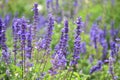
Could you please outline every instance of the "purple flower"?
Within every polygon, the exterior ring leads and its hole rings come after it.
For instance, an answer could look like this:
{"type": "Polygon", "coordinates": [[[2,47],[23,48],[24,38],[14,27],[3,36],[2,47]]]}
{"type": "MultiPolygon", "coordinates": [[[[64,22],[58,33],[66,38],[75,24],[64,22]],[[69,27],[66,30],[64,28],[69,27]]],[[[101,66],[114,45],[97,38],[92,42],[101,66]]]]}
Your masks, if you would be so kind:
{"type": "Polygon", "coordinates": [[[49,15],[49,20],[48,25],[47,32],[44,38],[43,39],[40,43],[39,49],[43,49],[48,50],[50,48],[50,44],[52,39],[53,30],[54,26],[54,20],[52,16],[53,15],[49,15]]]}
{"type": "Polygon", "coordinates": [[[70,63],[71,66],[73,66],[77,64],[79,59],[80,59],[81,45],[81,41],[80,34],[82,30],[81,31],[82,26],[81,22],[82,23],[80,16],[77,20],[76,24],[77,24],[76,32],[75,36],[74,45],[74,50],[73,59],[70,63]]]}
{"type": "Polygon", "coordinates": [[[111,55],[109,58],[109,73],[112,77],[112,80],[117,80],[117,78],[114,73],[114,65],[113,67],[114,61],[114,59],[111,55]]]}
{"type": "Polygon", "coordinates": [[[99,34],[99,29],[97,24],[93,24],[93,25],[90,31],[90,37],[91,43],[94,47],[96,50],[98,48],[97,45],[99,39],[99,35],[98,32],[99,34]]]}
{"type": "Polygon", "coordinates": [[[86,43],[84,42],[82,42],[80,46],[81,46],[81,53],[86,53],[86,43]]]}
{"type": "Polygon", "coordinates": [[[110,45],[111,52],[110,55],[113,59],[117,53],[117,49],[116,51],[117,47],[116,49],[116,44],[113,40],[112,42],[111,40],[110,45]]]}
{"type": "Polygon", "coordinates": [[[6,27],[8,27],[9,23],[10,23],[11,15],[9,14],[8,13],[5,17],[4,22],[6,27]]]}
{"type": "Polygon", "coordinates": [[[59,0],[56,0],[56,10],[58,10],[59,6],[59,0]]]}
{"type": "Polygon", "coordinates": [[[28,23],[27,25],[27,20],[24,19],[26,18],[22,18],[20,19],[21,21],[20,26],[21,24],[20,28],[21,27],[20,31],[21,29],[20,40],[20,46],[21,50],[19,51],[21,51],[22,61],[22,68],[26,67],[25,66],[25,62],[26,56],[25,57],[26,47],[26,39],[27,41],[26,35],[27,31],[27,27],[28,23]]]}
{"type": "Polygon", "coordinates": [[[34,20],[32,30],[32,34],[33,42],[33,46],[35,46],[36,39],[36,35],[38,23],[39,20],[38,15],[39,15],[38,10],[38,4],[36,3],[35,2],[33,10],[34,12],[34,20]]]}
{"type": "Polygon", "coordinates": [[[90,74],[91,74],[102,69],[103,62],[102,61],[98,61],[97,65],[93,66],[90,70],[90,74]]]}
{"type": "Polygon", "coordinates": [[[9,63],[10,53],[8,52],[8,48],[6,44],[6,37],[5,33],[6,31],[6,27],[2,21],[1,17],[0,19],[0,45],[2,49],[2,57],[7,64],[9,63]]]}
{"type": "Polygon", "coordinates": [[[112,40],[116,40],[115,39],[117,36],[119,32],[117,28],[116,30],[114,27],[115,22],[113,20],[111,23],[111,28],[110,33],[112,40]]]}
{"type": "Polygon", "coordinates": [[[75,7],[78,6],[78,0],[74,0],[74,4],[73,4],[75,7]]]}
{"type": "Polygon", "coordinates": [[[26,53],[26,57],[30,59],[31,59],[32,47],[32,36],[31,29],[31,25],[28,26],[28,31],[26,36],[27,40],[27,44],[26,53]]]}
{"type": "Polygon", "coordinates": [[[53,1],[54,0],[52,0],[46,0],[46,6],[49,13],[50,5],[53,1]]]}
{"type": "Polygon", "coordinates": [[[108,44],[106,40],[103,40],[101,44],[103,48],[102,53],[103,53],[102,56],[102,61],[104,61],[107,57],[108,45],[108,44]]]}
{"type": "Polygon", "coordinates": [[[90,55],[88,61],[89,59],[89,63],[92,64],[94,59],[93,60],[94,55],[90,55]]]}
{"type": "Polygon", "coordinates": [[[0,46],[1,48],[2,40],[2,28],[3,26],[1,18],[0,19],[0,46]]]}
{"type": "Polygon", "coordinates": [[[51,76],[52,74],[57,73],[57,71],[65,68],[67,64],[67,58],[66,60],[67,52],[68,38],[68,30],[69,32],[68,26],[68,22],[69,21],[65,20],[64,29],[63,27],[61,37],[59,42],[56,46],[55,48],[55,52],[52,57],[51,64],[52,62],[52,69],[51,67],[52,71],[51,69],[50,71],[51,76]]]}
{"type": "Polygon", "coordinates": [[[20,27],[19,26],[19,19],[15,19],[14,18],[12,27],[13,37],[13,41],[14,45],[13,43],[14,50],[13,48],[14,56],[14,62],[16,65],[16,59],[17,49],[18,51],[17,47],[18,45],[17,44],[19,37],[18,36],[18,32],[20,27]]]}
{"type": "Polygon", "coordinates": [[[117,0],[111,0],[112,7],[113,6],[115,5],[115,1],[117,0]]]}
{"type": "Polygon", "coordinates": [[[102,61],[104,61],[107,57],[108,45],[106,38],[105,40],[105,35],[106,35],[104,30],[99,30],[99,42],[101,45],[103,49],[102,52],[103,53],[102,56],[102,61]]]}

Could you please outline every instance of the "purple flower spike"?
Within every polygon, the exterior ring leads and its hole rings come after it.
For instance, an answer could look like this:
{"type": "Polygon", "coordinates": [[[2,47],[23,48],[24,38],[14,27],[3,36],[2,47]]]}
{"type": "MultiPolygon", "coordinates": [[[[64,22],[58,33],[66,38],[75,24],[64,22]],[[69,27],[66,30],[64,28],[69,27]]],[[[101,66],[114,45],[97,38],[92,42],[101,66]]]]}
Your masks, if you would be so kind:
{"type": "Polygon", "coordinates": [[[81,47],[81,40],[80,36],[82,29],[81,31],[82,26],[82,22],[80,16],[77,20],[76,24],[77,24],[76,32],[75,36],[74,45],[74,50],[73,59],[70,63],[70,66],[75,66],[78,62],[79,58],[80,60],[81,47]]]}
{"type": "Polygon", "coordinates": [[[91,44],[93,45],[96,50],[97,50],[97,43],[99,39],[99,33],[98,35],[99,29],[97,24],[93,24],[91,30],[90,29],[90,34],[91,44]]]}
{"type": "Polygon", "coordinates": [[[29,25],[28,28],[28,32],[26,37],[27,39],[27,44],[26,53],[26,57],[30,59],[31,59],[32,47],[32,36],[31,29],[31,25],[29,25]]]}
{"type": "Polygon", "coordinates": [[[7,64],[9,63],[10,53],[8,52],[8,48],[6,44],[6,37],[5,33],[6,31],[6,27],[2,21],[1,17],[0,19],[0,45],[2,49],[2,57],[7,64]]]}
{"type": "Polygon", "coordinates": [[[102,69],[103,62],[102,61],[98,61],[97,65],[93,66],[90,70],[90,74],[91,74],[102,69]]]}
{"type": "Polygon", "coordinates": [[[61,37],[59,42],[56,46],[55,48],[55,52],[52,57],[51,64],[52,62],[52,67],[50,71],[49,71],[51,75],[56,74],[58,70],[64,69],[66,67],[67,63],[66,56],[67,56],[67,52],[68,38],[68,33],[69,31],[68,26],[68,22],[69,21],[65,20],[64,27],[61,32],[62,32],[61,37]]]}
{"type": "Polygon", "coordinates": [[[117,80],[117,78],[114,73],[114,65],[113,67],[114,62],[114,58],[111,56],[110,55],[109,62],[109,73],[112,77],[112,80],[117,80]]]}
{"type": "Polygon", "coordinates": [[[40,41],[40,44],[39,49],[43,49],[48,50],[50,49],[50,45],[52,38],[53,31],[54,25],[54,20],[52,15],[49,15],[49,20],[48,24],[47,33],[43,39],[41,43],[40,41]]]}
{"type": "Polygon", "coordinates": [[[34,12],[34,21],[32,29],[32,34],[33,42],[33,46],[35,46],[36,39],[36,35],[38,23],[39,20],[38,15],[39,15],[38,10],[38,4],[36,3],[35,2],[33,10],[34,12]]]}

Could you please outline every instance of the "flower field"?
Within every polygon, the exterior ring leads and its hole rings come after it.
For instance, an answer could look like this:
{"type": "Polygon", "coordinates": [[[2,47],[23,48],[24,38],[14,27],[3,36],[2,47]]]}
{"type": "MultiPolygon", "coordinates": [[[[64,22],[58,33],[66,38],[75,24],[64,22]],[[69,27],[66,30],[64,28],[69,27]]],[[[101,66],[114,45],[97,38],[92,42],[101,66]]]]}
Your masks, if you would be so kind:
{"type": "Polygon", "coordinates": [[[120,12],[120,0],[28,0],[22,1],[24,0],[1,0],[0,3],[0,80],[120,80],[120,22],[120,16],[119,18],[120,12]]]}

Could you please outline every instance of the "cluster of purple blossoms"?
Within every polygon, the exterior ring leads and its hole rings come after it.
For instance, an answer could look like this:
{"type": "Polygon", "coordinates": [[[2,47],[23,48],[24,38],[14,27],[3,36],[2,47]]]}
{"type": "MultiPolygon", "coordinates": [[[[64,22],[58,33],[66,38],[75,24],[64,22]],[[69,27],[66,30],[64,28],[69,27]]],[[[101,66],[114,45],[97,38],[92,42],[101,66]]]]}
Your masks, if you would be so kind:
{"type": "MultiPolygon", "coordinates": [[[[47,32],[45,36],[41,42],[40,41],[40,46],[37,48],[47,50],[49,51],[52,38],[53,31],[54,25],[54,20],[52,16],[53,15],[49,15],[49,19],[48,24],[47,32]]],[[[49,52],[48,51],[48,53],[49,53],[49,52]]]]}
{"type": "Polygon", "coordinates": [[[28,57],[28,59],[31,59],[32,47],[32,34],[31,25],[28,25],[28,21],[24,18],[20,18],[20,19],[17,18],[13,20],[12,31],[13,29],[13,39],[14,45],[13,43],[14,50],[13,48],[14,56],[14,63],[16,64],[17,63],[17,65],[21,65],[22,64],[23,66],[23,62],[25,65],[25,61],[28,57]],[[17,62],[16,59],[17,53],[18,53],[21,52],[22,62],[21,60],[18,64],[17,62]],[[19,45],[20,43],[20,47],[19,45]]]}
{"type": "MultiPolygon", "coordinates": [[[[52,4],[53,5],[53,0],[46,0],[46,5],[48,13],[50,12],[50,8],[52,4]]],[[[51,7],[53,8],[53,6],[51,7]]]]}
{"type": "Polygon", "coordinates": [[[26,52],[26,57],[30,59],[31,59],[32,55],[31,57],[32,51],[32,36],[31,25],[28,26],[28,31],[26,35],[27,42],[26,45],[27,43],[26,52]]]}
{"type": "Polygon", "coordinates": [[[81,48],[81,53],[84,53],[82,54],[86,53],[86,43],[85,42],[81,42],[81,43],[80,47],[81,46],[80,50],[81,48]]]}
{"type": "Polygon", "coordinates": [[[97,49],[98,45],[97,46],[98,42],[102,47],[103,48],[102,51],[103,55],[102,53],[102,61],[104,61],[107,57],[108,44],[106,39],[106,35],[107,31],[106,33],[106,27],[103,29],[105,30],[99,29],[97,24],[93,24],[93,26],[90,31],[90,34],[91,42],[94,46],[95,49],[97,49]]]}
{"type": "Polygon", "coordinates": [[[99,30],[98,25],[97,24],[93,24],[92,28],[91,28],[90,33],[91,45],[92,43],[94,47],[97,51],[97,43],[99,40],[99,32],[98,34],[99,30]]]}
{"type": "Polygon", "coordinates": [[[81,40],[80,35],[82,31],[81,29],[82,27],[82,22],[80,16],[77,20],[76,24],[77,24],[76,32],[74,42],[74,50],[73,59],[70,63],[70,66],[75,66],[78,62],[79,58],[80,60],[81,47],[81,40]]]}
{"type": "Polygon", "coordinates": [[[19,46],[17,45],[20,38],[18,34],[20,30],[20,24],[19,26],[20,20],[21,19],[15,19],[14,18],[12,27],[13,37],[13,41],[14,45],[13,43],[14,51],[13,49],[14,55],[14,62],[16,65],[16,57],[18,49],[17,47],[19,46]]]}
{"type": "Polygon", "coordinates": [[[90,74],[91,74],[97,71],[102,70],[103,61],[102,63],[102,61],[98,61],[97,65],[93,66],[90,70],[90,74]]]}
{"type": "Polygon", "coordinates": [[[102,57],[102,61],[104,61],[107,57],[108,44],[106,38],[105,40],[106,33],[105,35],[106,31],[105,30],[101,30],[100,28],[99,33],[99,42],[101,45],[103,49],[102,50],[102,54],[103,52],[102,57]]]}
{"type": "Polygon", "coordinates": [[[6,44],[6,37],[5,33],[6,31],[6,27],[2,21],[1,17],[0,19],[0,45],[2,49],[2,57],[7,64],[9,63],[10,53],[8,52],[8,48],[6,44]]]}
{"type": "Polygon", "coordinates": [[[116,42],[112,41],[111,40],[110,45],[111,52],[110,55],[113,59],[117,54],[116,42]]]}
{"type": "Polygon", "coordinates": [[[49,71],[49,72],[51,75],[56,74],[57,74],[57,70],[60,70],[65,68],[67,64],[67,58],[66,60],[67,52],[68,38],[68,30],[69,32],[68,26],[68,22],[69,21],[65,20],[64,29],[63,27],[61,37],[59,42],[56,46],[55,48],[55,52],[52,57],[51,64],[52,62],[52,67],[49,71]]]}
{"type": "Polygon", "coordinates": [[[36,42],[36,35],[38,23],[39,19],[38,14],[39,16],[38,9],[38,4],[36,3],[35,2],[33,10],[34,11],[34,15],[33,19],[34,17],[33,27],[31,28],[32,30],[32,34],[33,42],[33,46],[35,46],[36,42]]]}
{"type": "Polygon", "coordinates": [[[0,46],[1,48],[2,40],[2,30],[3,24],[2,23],[2,19],[0,17],[0,46]]]}
{"type": "Polygon", "coordinates": [[[114,69],[114,64],[113,66],[114,62],[114,59],[111,55],[109,58],[109,74],[111,75],[112,79],[113,80],[117,80],[117,76],[115,76],[114,69]]]}

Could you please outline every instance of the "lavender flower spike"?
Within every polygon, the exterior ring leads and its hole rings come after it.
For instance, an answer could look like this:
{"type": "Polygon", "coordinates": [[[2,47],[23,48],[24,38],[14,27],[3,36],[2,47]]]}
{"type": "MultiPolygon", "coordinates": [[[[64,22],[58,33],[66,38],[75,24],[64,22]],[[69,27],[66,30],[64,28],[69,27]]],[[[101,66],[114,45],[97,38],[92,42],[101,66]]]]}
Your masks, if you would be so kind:
{"type": "Polygon", "coordinates": [[[98,61],[97,65],[93,66],[90,70],[90,74],[91,74],[102,69],[103,62],[102,61],[98,61]]]}
{"type": "Polygon", "coordinates": [[[31,57],[32,49],[32,36],[31,29],[31,25],[29,25],[28,28],[27,37],[26,35],[27,41],[27,46],[26,50],[27,48],[26,53],[26,57],[30,59],[31,59],[32,55],[31,57]]]}
{"type": "Polygon", "coordinates": [[[40,47],[38,48],[48,50],[50,48],[50,44],[52,39],[53,30],[54,26],[54,20],[52,15],[50,13],[49,17],[49,21],[48,24],[47,33],[43,39],[41,43],[40,41],[40,47]]]}
{"type": "Polygon", "coordinates": [[[115,76],[114,71],[113,62],[114,64],[114,59],[111,55],[109,58],[109,73],[111,74],[112,78],[112,80],[117,80],[117,76],[115,76]]]}
{"type": "Polygon", "coordinates": [[[73,59],[70,63],[70,66],[75,66],[78,62],[78,61],[80,58],[80,53],[81,45],[80,47],[81,41],[80,35],[82,30],[81,31],[82,23],[80,16],[77,20],[76,24],[77,24],[76,32],[75,36],[74,45],[74,50],[73,59]]]}
{"type": "Polygon", "coordinates": [[[54,59],[51,60],[52,66],[52,67],[49,71],[51,75],[56,74],[57,74],[57,71],[65,68],[67,64],[66,55],[67,57],[67,52],[68,38],[68,30],[69,32],[68,26],[68,22],[69,21],[65,20],[64,29],[63,27],[62,32],[60,40],[58,44],[57,44],[55,48],[55,52],[52,57],[54,59]]]}
{"type": "Polygon", "coordinates": [[[0,29],[1,27],[0,34],[0,45],[2,49],[2,57],[6,63],[7,65],[9,62],[10,54],[9,54],[7,45],[6,44],[6,37],[5,33],[6,31],[6,27],[2,21],[1,17],[0,19],[0,29]]]}
{"type": "Polygon", "coordinates": [[[38,17],[39,13],[38,12],[38,4],[36,3],[35,2],[33,10],[34,12],[34,21],[32,29],[32,34],[33,42],[33,46],[35,46],[36,39],[36,35],[38,23],[39,18],[38,20],[38,17]]]}

